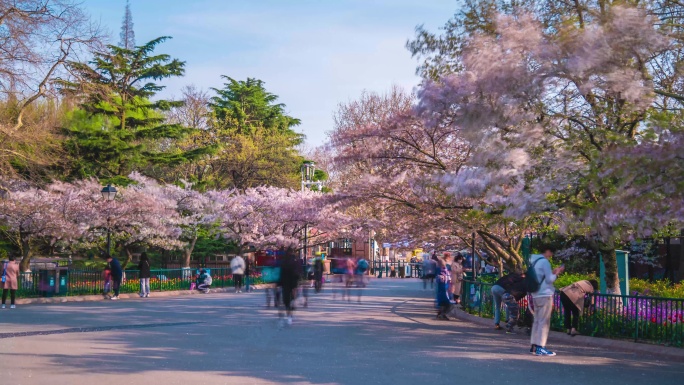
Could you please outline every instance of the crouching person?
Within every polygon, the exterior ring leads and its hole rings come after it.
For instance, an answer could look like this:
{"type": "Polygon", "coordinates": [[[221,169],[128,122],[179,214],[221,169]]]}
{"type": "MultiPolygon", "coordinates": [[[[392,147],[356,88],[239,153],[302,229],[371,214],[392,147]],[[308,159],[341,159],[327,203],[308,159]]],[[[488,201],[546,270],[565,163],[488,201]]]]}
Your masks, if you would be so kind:
{"type": "Polygon", "coordinates": [[[197,280],[197,290],[207,294],[209,293],[209,290],[212,283],[212,278],[207,270],[203,269],[199,269],[199,274],[197,280]]]}

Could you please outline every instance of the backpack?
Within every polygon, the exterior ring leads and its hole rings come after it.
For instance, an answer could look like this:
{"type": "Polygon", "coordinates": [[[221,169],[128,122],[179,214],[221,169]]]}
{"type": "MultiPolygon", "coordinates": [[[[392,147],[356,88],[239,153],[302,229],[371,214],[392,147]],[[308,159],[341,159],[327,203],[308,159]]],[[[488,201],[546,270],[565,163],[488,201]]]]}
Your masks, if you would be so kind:
{"type": "Polygon", "coordinates": [[[535,293],[540,290],[541,283],[537,276],[536,271],[534,267],[542,258],[538,258],[533,264],[528,267],[525,278],[526,282],[527,290],[530,293],[535,293]]]}

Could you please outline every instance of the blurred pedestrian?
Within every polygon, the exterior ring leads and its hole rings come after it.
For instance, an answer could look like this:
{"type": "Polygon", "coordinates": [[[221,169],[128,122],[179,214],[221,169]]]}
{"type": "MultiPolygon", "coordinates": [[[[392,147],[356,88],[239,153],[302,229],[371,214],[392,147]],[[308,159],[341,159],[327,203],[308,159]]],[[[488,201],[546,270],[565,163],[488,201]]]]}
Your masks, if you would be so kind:
{"type": "Polygon", "coordinates": [[[570,336],[574,336],[578,334],[579,317],[586,306],[592,304],[593,296],[589,296],[596,292],[599,286],[597,280],[582,280],[567,286],[560,289],[560,298],[564,314],[564,326],[570,336]]]}
{"type": "Polygon", "coordinates": [[[243,258],[239,255],[238,255],[232,259],[230,265],[233,277],[234,284],[235,288],[235,293],[242,293],[243,278],[245,269],[245,262],[243,258]]]}
{"type": "Polygon", "coordinates": [[[1,279],[2,289],[2,309],[6,309],[6,302],[8,294],[10,295],[10,309],[15,309],[16,307],[15,303],[16,297],[16,293],[18,289],[19,265],[16,261],[16,257],[11,254],[8,258],[8,262],[4,263],[1,279]]]}
{"type": "Polygon", "coordinates": [[[150,291],[151,266],[146,252],[142,252],[138,265],[140,284],[140,297],[143,298],[149,297],[150,291]]]}
{"type": "Polygon", "coordinates": [[[427,283],[430,282],[430,288],[433,289],[434,287],[434,281],[436,276],[437,268],[437,263],[435,259],[424,257],[423,262],[423,286],[425,290],[427,287],[427,283]]]}
{"type": "Polygon", "coordinates": [[[314,262],[313,268],[314,272],[314,286],[317,293],[321,291],[322,289],[324,277],[324,266],[322,257],[317,257],[314,262]]]}
{"type": "Polygon", "coordinates": [[[366,279],[366,275],[369,268],[369,264],[367,260],[361,257],[355,263],[354,277],[354,281],[356,285],[358,291],[357,302],[361,303],[362,290],[367,286],[366,279]]]}
{"type": "Polygon", "coordinates": [[[108,254],[106,255],[106,259],[109,265],[111,271],[112,277],[112,287],[115,295],[111,297],[111,300],[119,300],[120,288],[123,278],[123,270],[121,265],[117,258],[115,258],[108,254]]]}
{"type": "Polygon", "coordinates": [[[451,275],[448,269],[448,265],[451,261],[451,256],[448,252],[444,254],[443,259],[439,259],[438,262],[439,272],[437,276],[437,283],[436,300],[438,308],[438,313],[436,318],[439,320],[449,320],[448,315],[452,307],[448,292],[451,279],[451,275]]]}
{"type": "Polygon", "coordinates": [[[245,269],[244,280],[246,292],[250,293],[251,289],[251,276],[252,270],[251,259],[249,256],[245,256],[245,269]]]}
{"type": "Polygon", "coordinates": [[[293,252],[290,249],[286,254],[282,262],[280,272],[280,285],[282,288],[282,299],[285,307],[286,319],[287,324],[291,325],[293,321],[294,306],[293,306],[301,274],[301,264],[298,263],[293,252]]]}
{"type": "Polygon", "coordinates": [[[111,295],[109,293],[111,292],[112,288],[112,278],[111,269],[108,264],[104,269],[102,274],[103,282],[104,280],[103,294],[103,298],[106,299],[111,299],[111,295]]]}
{"type": "Polygon", "coordinates": [[[509,275],[513,278],[510,283],[505,285],[506,292],[502,297],[502,301],[506,308],[506,330],[507,334],[514,334],[514,327],[517,325],[519,317],[519,306],[518,302],[522,300],[527,294],[527,287],[524,274],[515,273],[509,275]]]}

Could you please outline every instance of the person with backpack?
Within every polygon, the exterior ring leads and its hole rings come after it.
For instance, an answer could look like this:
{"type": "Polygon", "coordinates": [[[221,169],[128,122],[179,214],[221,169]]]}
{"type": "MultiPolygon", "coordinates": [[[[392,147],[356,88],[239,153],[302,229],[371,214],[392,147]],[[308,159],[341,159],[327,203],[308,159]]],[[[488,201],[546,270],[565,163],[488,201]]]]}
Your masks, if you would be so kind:
{"type": "Polygon", "coordinates": [[[530,352],[535,355],[540,356],[554,356],[557,354],[549,350],[546,347],[553,307],[553,298],[555,291],[554,283],[559,275],[564,271],[564,266],[552,269],[550,261],[554,252],[553,247],[547,246],[542,249],[543,254],[535,254],[530,257],[530,263],[526,275],[526,282],[528,291],[532,294],[534,309],[534,320],[531,332],[531,345],[530,352]]]}
{"type": "Polygon", "coordinates": [[[143,298],[149,297],[150,291],[150,287],[151,269],[149,260],[146,252],[142,252],[140,258],[138,266],[140,283],[140,297],[143,298]]]}

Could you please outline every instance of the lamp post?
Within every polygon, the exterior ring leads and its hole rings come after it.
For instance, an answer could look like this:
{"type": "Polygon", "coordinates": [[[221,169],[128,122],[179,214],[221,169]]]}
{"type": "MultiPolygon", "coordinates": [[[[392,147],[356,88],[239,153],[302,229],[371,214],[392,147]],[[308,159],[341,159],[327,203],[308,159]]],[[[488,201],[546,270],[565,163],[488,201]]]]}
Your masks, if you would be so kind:
{"type": "MultiPolygon", "coordinates": [[[[112,201],[115,199],[117,192],[116,188],[109,184],[101,190],[102,197],[107,201],[112,201]]],[[[107,255],[111,257],[111,240],[109,224],[110,218],[107,219],[108,224],[107,229],[107,255]]]]}
{"type": "MultiPolygon", "coordinates": [[[[301,191],[305,191],[307,187],[313,186],[317,186],[319,191],[321,190],[323,185],[321,181],[314,181],[315,169],[315,162],[311,161],[304,161],[300,169],[301,171],[301,191]]],[[[304,266],[306,266],[307,258],[308,234],[308,223],[304,229],[304,239],[303,254],[303,258],[302,258],[304,266]]]]}

